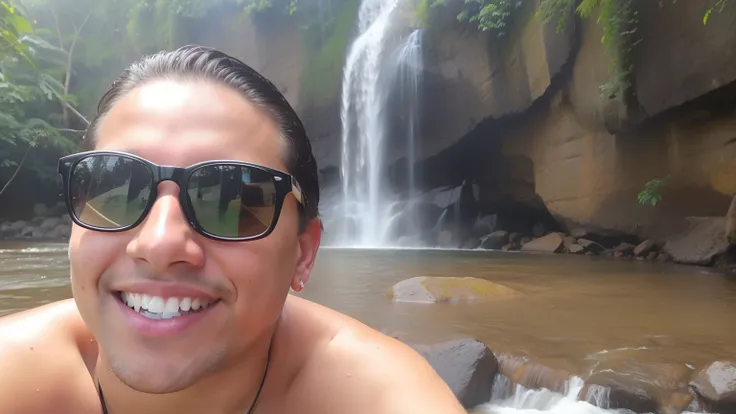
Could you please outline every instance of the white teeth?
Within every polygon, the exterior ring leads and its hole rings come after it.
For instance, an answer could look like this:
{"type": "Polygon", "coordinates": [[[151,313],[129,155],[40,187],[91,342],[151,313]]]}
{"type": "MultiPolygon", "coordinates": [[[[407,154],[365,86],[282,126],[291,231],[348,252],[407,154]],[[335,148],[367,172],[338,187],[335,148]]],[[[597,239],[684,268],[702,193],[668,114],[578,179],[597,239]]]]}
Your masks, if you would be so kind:
{"type": "Polygon", "coordinates": [[[142,302],[141,306],[145,309],[148,309],[150,305],[152,298],[151,296],[147,294],[143,294],[142,297],[142,302]]]}
{"type": "Polygon", "coordinates": [[[163,313],[165,309],[165,303],[162,297],[157,296],[153,296],[151,301],[146,309],[150,312],[157,313],[163,313]]]}
{"type": "Polygon", "coordinates": [[[179,299],[175,297],[171,297],[166,301],[165,308],[165,312],[172,313],[178,312],[179,310],[179,299]]]}
{"type": "Polygon", "coordinates": [[[159,296],[153,296],[145,294],[121,292],[121,300],[128,306],[141,313],[154,319],[166,319],[174,317],[181,316],[181,312],[185,312],[194,311],[207,308],[211,302],[199,298],[183,297],[170,297],[166,298],[159,296]]]}

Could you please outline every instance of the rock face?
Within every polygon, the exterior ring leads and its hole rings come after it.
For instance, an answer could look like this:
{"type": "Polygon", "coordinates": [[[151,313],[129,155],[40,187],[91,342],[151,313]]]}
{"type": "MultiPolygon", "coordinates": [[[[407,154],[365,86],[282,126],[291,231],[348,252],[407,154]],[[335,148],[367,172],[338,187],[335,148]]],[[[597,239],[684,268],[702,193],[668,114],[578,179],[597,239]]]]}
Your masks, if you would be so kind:
{"type": "MultiPolygon", "coordinates": [[[[505,53],[518,59],[498,59],[490,50],[484,60],[475,38],[465,41],[447,33],[432,60],[432,70],[452,85],[452,78],[476,85],[465,89],[472,98],[462,109],[468,124],[477,126],[458,142],[450,128],[441,133],[445,138],[427,138],[420,169],[427,172],[428,188],[452,179],[458,165],[481,186],[481,210],[490,213],[510,203],[538,208],[543,205],[568,230],[580,226],[601,234],[610,231],[664,243],[688,216],[723,216],[736,190],[736,141],[732,132],[736,127],[735,112],[721,109],[736,107],[736,56],[722,53],[736,43],[736,32],[730,29],[736,22],[736,13],[732,9],[719,16],[718,22],[703,26],[699,5],[679,3],[662,5],[647,1],[640,12],[642,42],[636,47],[635,84],[640,112],[618,99],[601,98],[598,86],[608,81],[610,57],[601,44],[602,27],[592,18],[574,24],[578,39],[551,33],[537,19],[528,19],[521,32],[528,35],[513,34],[505,53]],[[650,179],[670,176],[662,201],[654,208],[637,204],[637,195],[650,179]],[[533,88],[528,89],[509,78],[506,82],[515,90],[511,96],[492,93],[494,82],[512,72],[522,79],[530,73],[542,75],[528,77],[533,88]],[[561,56],[567,64],[555,72],[539,62],[552,59],[558,62],[561,56]],[[525,47],[537,39],[530,33],[541,33],[545,49],[525,47]],[[552,75],[552,83],[532,81],[552,75]],[[487,113],[484,122],[475,123],[481,112],[487,113]],[[498,112],[495,101],[509,109],[498,112]],[[472,52],[473,59],[459,57],[472,52]],[[510,70],[518,64],[527,69],[510,70]],[[527,93],[543,89],[544,93],[527,93]]],[[[456,117],[449,106],[458,104],[437,93],[436,105],[447,105],[445,116],[431,115],[432,123],[456,117]]]]}
{"type": "Polygon", "coordinates": [[[484,344],[471,338],[427,345],[406,343],[422,355],[449,386],[464,407],[469,409],[490,400],[494,377],[497,371],[498,363],[492,351],[484,344]]]}
{"type": "Polygon", "coordinates": [[[697,394],[705,400],[704,404],[709,411],[725,413],[728,412],[736,412],[736,363],[725,361],[717,361],[702,369],[691,382],[691,385],[697,394]]]}
{"type": "Polygon", "coordinates": [[[689,218],[687,221],[687,227],[680,233],[668,240],[664,247],[664,251],[672,257],[675,262],[687,264],[706,265],[711,263],[716,256],[724,254],[728,249],[729,245],[725,235],[725,227],[726,219],[721,217],[707,217],[705,218],[689,218]]]}
{"type": "Polygon", "coordinates": [[[476,278],[442,277],[416,277],[399,282],[392,287],[389,295],[394,302],[422,303],[429,303],[471,301],[512,298],[518,296],[520,292],[496,283],[476,278]]]}

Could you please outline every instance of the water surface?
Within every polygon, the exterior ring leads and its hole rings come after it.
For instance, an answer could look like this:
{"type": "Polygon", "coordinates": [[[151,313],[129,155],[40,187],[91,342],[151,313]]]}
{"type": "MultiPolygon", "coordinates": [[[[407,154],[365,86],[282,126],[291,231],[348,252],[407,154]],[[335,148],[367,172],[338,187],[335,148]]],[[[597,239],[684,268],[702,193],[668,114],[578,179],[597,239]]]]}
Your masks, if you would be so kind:
{"type": "MultiPolygon", "coordinates": [[[[698,368],[717,359],[731,359],[736,353],[736,281],[706,269],[632,260],[628,261],[584,256],[525,254],[477,251],[325,249],[320,250],[316,266],[302,296],[350,315],[385,333],[429,341],[469,336],[482,340],[498,352],[530,357],[535,361],[582,376],[613,355],[621,355],[623,361],[635,360],[638,364],[679,363],[698,368]],[[394,283],[415,276],[472,276],[503,283],[524,293],[520,298],[471,304],[392,304],[385,294],[394,283]]],[[[66,246],[62,244],[40,244],[0,243],[0,315],[71,297],[66,246]]]]}

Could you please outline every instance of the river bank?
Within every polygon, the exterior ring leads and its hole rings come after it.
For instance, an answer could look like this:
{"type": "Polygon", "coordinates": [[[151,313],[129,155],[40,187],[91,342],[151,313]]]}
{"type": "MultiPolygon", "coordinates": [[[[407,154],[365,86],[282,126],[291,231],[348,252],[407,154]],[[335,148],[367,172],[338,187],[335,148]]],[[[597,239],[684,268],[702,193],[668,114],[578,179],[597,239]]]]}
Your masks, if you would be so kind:
{"type": "MultiPolygon", "coordinates": [[[[530,232],[514,232],[503,230],[493,230],[495,221],[486,216],[476,222],[459,248],[465,250],[485,250],[539,254],[565,254],[609,257],[619,259],[664,262],[720,268],[730,272],[736,272],[736,253],[730,246],[725,232],[726,217],[689,218],[683,230],[663,243],[648,239],[640,240],[632,236],[614,236],[588,231],[581,227],[568,232],[546,230],[543,224],[534,225],[530,232]]],[[[0,240],[34,242],[66,242],[71,232],[72,221],[66,213],[58,215],[58,208],[47,214],[39,215],[29,220],[0,221],[0,240]]],[[[441,230],[436,236],[436,247],[456,249],[452,244],[453,235],[441,230]]]]}

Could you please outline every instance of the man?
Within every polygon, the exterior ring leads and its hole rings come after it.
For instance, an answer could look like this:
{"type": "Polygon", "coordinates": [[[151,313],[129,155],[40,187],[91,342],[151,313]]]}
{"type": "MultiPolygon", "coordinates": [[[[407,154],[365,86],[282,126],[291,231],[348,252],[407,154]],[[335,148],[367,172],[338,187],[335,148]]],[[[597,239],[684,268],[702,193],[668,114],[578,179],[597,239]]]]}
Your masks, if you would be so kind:
{"type": "Polygon", "coordinates": [[[0,319],[0,413],[223,413],[371,413],[455,414],[465,412],[449,389],[422,357],[406,346],[332,310],[288,294],[290,288],[300,292],[309,278],[321,238],[317,169],[303,126],[291,107],[273,85],[243,63],[220,52],[202,47],[185,47],[173,52],[156,54],[130,67],[103,98],[85,140],[91,151],[64,157],[58,162],[66,202],[74,223],[69,246],[73,298],[0,319]]]}

